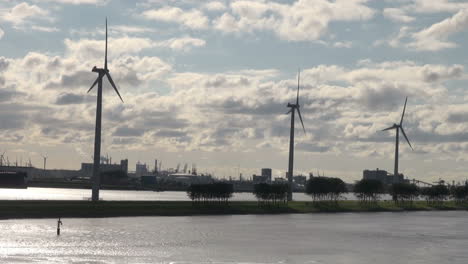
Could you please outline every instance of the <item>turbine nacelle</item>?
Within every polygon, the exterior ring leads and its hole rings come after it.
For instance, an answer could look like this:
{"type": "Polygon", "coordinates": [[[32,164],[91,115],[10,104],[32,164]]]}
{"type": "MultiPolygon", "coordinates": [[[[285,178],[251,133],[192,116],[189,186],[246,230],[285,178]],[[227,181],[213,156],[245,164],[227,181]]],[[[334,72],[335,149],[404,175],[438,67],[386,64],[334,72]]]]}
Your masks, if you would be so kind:
{"type": "Polygon", "coordinates": [[[387,128],[382,130],[383,131],[391,130],[394,129],[398,130],[399,129],[402,133],[408,144],[413,151],[413,148],[403,128],[403,124],[402,126],[404,116],[405,114],[406,106],[407,102],[407,98],[406,98],[400,122],[399,124],[394,123],[393,126],[387,128]]]}
{"type": "Polygon", "coordinates": [[[113,88],[122,102],[123,102],[123,100],[111,76],[109,72],[109,70],[107,66],[107,17],[106,20],[106,28],[105,51],[105,55],[104,68],[97,68],[97,66],[92,67],[92,72],[95,72],[99,74],[98,77],[89,89],[88,93],[92,90],[95,85],[99,83],[102,84],[102,79],[105,75],[113,88]]]}
{"type": "Polygon", "coordinates": [[[101,72],[105,74],[110,72],[108,71],[110,70],[103,68],[97,68],[97,66],[95,66],[92,68],[92,72],[96,72],[99,73],[101,72]]]}

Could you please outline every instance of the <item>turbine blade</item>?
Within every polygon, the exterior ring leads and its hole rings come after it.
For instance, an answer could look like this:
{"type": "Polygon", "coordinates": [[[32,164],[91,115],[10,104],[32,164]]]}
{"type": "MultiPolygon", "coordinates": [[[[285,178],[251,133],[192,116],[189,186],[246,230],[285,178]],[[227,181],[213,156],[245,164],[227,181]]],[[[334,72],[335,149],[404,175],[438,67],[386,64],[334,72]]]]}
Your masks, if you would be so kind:
{"type": "Polygon", "coordinates": [[[88,93],[92,90],[97,83],[100,77],[98,77],[94,82],[87,92],[88,93]]]}
{"type": "Polygon", "coordinates": [[[290,113],[291,113],[292,109],[290,109],[286,114],[285,112],[286,115],[290,113]]]}
{"type": "Polygon", "coordinates": [[[124,102],[117,88],[116,87],[116,86],[109,73],[110,72],[106,72],[106,76],[107,76],[109,81],[114,89],[121,100],[123,102],[124,102]]]}
{"type": "Polygon", "coordinates": [[[403,120],[404,116],[407,102],[408,97],[406,97],[403,111],[401,118],[400,125],[401,127],[403,120]]]}
{"type": "Polygon", "coordinates": [[[390,130],[395,128],[395,126],[391,126],[391,127],[386,128],[381,131],[385,131],[390,130]]]}
{"type": "Polygon", "coordinates": [[[300,79],[300,68],[298,71],[298,83],[297,92],[297,96],[296,105],[299,105],[299,95],[300,79]]]}
{"type": "Polygon", "coordinates": [[[403,128],[404,127],[400,127],[401,130],[403,135],[404,135],[405,138],[411,149],[414,150],[411,144],[410,143],[410,142],[403,128]]]}
{"type": "Polygon", "coordinates": [[[105,28],[106,26],[105,39],[105,60],[104,69],[107,69],[107,44],[108,40],[106,39],[108,39],[107,24],[107,18],[106,16],[105,28]]]}
{"type": "Polygon", "coordinates": [[[306,134],[306,132],[303,121],[300,110],[298,107],[297,110],[301,123],[305,134],[306,134]]]}

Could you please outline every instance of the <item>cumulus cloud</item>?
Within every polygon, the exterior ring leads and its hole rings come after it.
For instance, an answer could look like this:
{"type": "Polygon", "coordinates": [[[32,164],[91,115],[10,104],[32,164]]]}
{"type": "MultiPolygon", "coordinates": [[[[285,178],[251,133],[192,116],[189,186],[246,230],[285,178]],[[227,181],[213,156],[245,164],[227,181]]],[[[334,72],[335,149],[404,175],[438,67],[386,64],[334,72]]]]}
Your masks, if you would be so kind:
{"type": "Polygon", "coordinates": [[[241,0],[243,1],[231,1],[228,7],[223,2],[214,1],[203,4],[200,10],[219,11],[223,12],[212,19],[197,9],[183,9],[179,7],[167,6],[142,12],[142,16],[147,19],[181,24],[192,29],[214,29],[226,33],[252,33],[258,31],[265,31],[272,32],[280,38],[289,41],[316,41],[326,33],[330,22],[339,21],[351,21],[368,20],[372,18],[375,12],[372,8],[366,6],[366,1],[361,0],[345,1],[335,1],[321,0],[317,1],[307,0],[299,0],[289,4],[273,1],[241,0]]]}
{"type": "Polygon", "coordinates": [[[222,2],[216,1],[211,1],[203,5],[203,8],[209,11],[221,11],[226,9],[226,5],[222,2]]]}
{"type": "Polygon", "coordinates": [[[215,28],[221,31],[229,33],[238,32],[271,31],[282,39],[290,41],[314,41],[319,39],[327,30],[329,23],[333,21],[344,21],[367,20],[373,17],[375,11],[364,4],[368,1],[339,1],[331,2],[324,0],[315,1],[307,0],[300,0],[290,4],[284,4],[273,1],[252,1],[246,0],[232,2],[230,6],[230,10],[214,20],[213,23],[215,28]],[[353,9],[353,13],[348,11],[353,9]]]}
{"type": "Polygon", "coordinates": [[[187,37],[181,37],[179,38],[173,38],[163,41],[158,42],[154,45],[161,47],[165,47],[178,51],[188,51],[192,49],[194,47],[201,47],[205,46],[206,42],[205,40],[197,38],[187,37]]]}
{"type": "Polygon", "coordinates": [[[413,41],[408,46],[417,50],[424,51],[437,51],[443,49],[452,48],[457,47],[457,44],[448,40],[449,37],[454,34],[460,32],[465,31],[468,25],[468,9],[461,10],[451,17],[432,25],[429,27],[416,33],[412,34],[413,41]]]}
{"type": "Polygon", "coordinates": [[[142,13],[143,17],[150,20],[154,20],[168,22],[178,23],[183,25],[189,28],[198,29],[202,29],[207,27],[209,21],[207,17],[203,13],[198,10],[193,9],[188,11],[183,10],[177,7],[167,7],[169,6],[158,9],[154,9],[145,11],[142,13]]]}
{"type": "Polygon", "coordinates": [[[9,10],[0,13],[0,18],[5,21],[9,22],[17,26],[21,25],[27,22],[32,19],[48,19],[49,15],[48,11],[39,7],[35,5],[31,5],[25,2],[16,5],[9,10]]]}
{"type": "Polygon", "coordinates": [[[83,102],[85,96],[71,93],[64,93],[59,95],[56,101],[56,104],[61,105],[74,104],[78,104],[83,102]]]}
{"type": "Polygon", "coordinates": [[[433,0],[429,1],[423,0],[412,0],[410,4],[404,6],[405,10],[410,10],[417,13],[430,13],[453,12],[457,12],[461,9],[468,8],[468,3],[464,2],[460,2],[449,0],[433,0]]]}
{"type": "Polygon", "coordinates": [[[87,4],[102,5],[106,5],[111,0],[39,0],[34,0],[37,2],[51,2],[63,4],[69,4],[76,5],[87,4]]]}
{"type": "Polygon", "coordinates": [[[404,10],[396,8],[385,8],[383,11],[383,16],[394,21],[407,23],[411,22],[415,20],[415,18],[407,15],[404,10]]]}

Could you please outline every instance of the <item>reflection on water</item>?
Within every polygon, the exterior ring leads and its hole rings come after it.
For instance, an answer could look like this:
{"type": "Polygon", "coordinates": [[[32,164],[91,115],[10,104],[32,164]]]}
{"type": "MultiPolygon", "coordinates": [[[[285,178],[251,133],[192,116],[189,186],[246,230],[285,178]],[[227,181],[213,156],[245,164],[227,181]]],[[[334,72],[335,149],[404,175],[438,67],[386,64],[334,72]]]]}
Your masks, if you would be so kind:
{"type": "MultiPolygon", "coordinates": [[[[0,200],[88,200],[91,196],[91,190],[85,189],[48,188],[30,188],[26,189],[0,189],[0,200]]],[[[185,201],[190,200],[185,192],[177,192],[169,191],[165,192],[143,191],[113,190],[100,190],[100,197],[104,200],[127,200],[148,201],[152,200],[177,201],[185,201]]],[[[234,201],[247,201],[256,200],[252,193],[235,193],[232,199],[234,201]]],[[[309,201],[312,199],[303,193],[294,193],[294,200],[301,201],[309,201]]],[[[352,200],[356,199],[352,193],[350,193],[345,195],[345,199],[352,200]]],[[[388,195],[383,197],[383,199],[389,199],[388,195]]]]}
{"type": "Polygon", "coordinates": [[[381,263],[385,264],[410,263],[468,263],[468,253],[465,248],[468,237],[468,212],[413,212],[411,213],[362,213],[287,215],[265,216],[257,215],[235,216],[159,217],[110,218],[90,219],[63,219],[62,236],[56,237],[56,219],[14,220],[0,220],[0,263],[7,263],[170,263],[381,263]]]}

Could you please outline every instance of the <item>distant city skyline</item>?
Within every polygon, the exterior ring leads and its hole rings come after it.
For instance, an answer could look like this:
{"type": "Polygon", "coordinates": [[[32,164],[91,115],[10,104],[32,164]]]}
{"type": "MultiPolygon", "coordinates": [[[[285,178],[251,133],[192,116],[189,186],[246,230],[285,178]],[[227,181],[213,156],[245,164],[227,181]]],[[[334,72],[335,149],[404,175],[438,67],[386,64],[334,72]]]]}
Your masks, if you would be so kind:
{"type": "Polygon", "coordinates": [[[11,162],[21,158],[39,168],[43,167],[43,156],[47,156],[47,168],[79,169],[81,162],[92,162],[96,103],[95,93],[85,94],[97,76],[89,69],[103,64],[105,16],[109,18],[109,68],[125,103],[121,102],[108,83],[104,83],[102,138],[101,156],[108,154],[116,161],[127,158],[132,165],[138,161],[152,165],[157,158],[164,168],[176,167],[178,163],[196,163],[199,173],[209,172],[220,178],[237,178],[240,171],[246,177],[260,173],[261,168],[273,168],[272,177],[284,177],[288,169],[289,115],[285,115],[287,103],[295,101],[297,85],[297,69],[301,67],[301,111],[308,134],[298,133],[301,125],[296,123],[294,174],[323,173],[349,182],[362,178],[362,170],[378,168],[392,172],[394,156],[394,134],[378,132],[400,118],[402,101],[408,96],[404,130],[410,138],[414,151],[404,144],[400,148],[399,171],[406,177],[429,181],[441,178],[451,181],[468,179],[468,57],[465,50],[468,45],[468,1],[435,0],[369,1],[364,0],[200,1],[189,0],[173,1],[151,0],[129,1],[68,0],[26,1],[9,0],[0,2],[0,154],[5,151],[11,162]]]}

